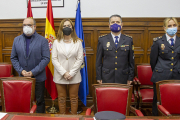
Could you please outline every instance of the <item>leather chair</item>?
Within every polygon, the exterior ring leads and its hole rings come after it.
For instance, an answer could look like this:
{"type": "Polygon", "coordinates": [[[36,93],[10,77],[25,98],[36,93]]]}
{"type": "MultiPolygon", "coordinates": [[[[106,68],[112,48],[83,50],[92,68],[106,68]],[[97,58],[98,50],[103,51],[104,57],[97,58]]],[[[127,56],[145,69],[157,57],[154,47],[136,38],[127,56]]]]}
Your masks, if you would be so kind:
{"type": "MultiPolygon", "coordinates": [[[[131,106],[130,107],[131,103],[132,91],[132,86],[130,85],[122,84],[104,83],[102,84],[96,84],[92,85],[93,87],[93,94],[94,110],[96,114],[96,112],[107,111],[113,111],[121,113],[127,116],[129,115],[129,112],[135,113],[134,114],[139,116],[143,116],[143,114],[138,110],[131,106]]],[[[86,115],[90,115],[91,114],[91,110],[89,107],[86,112],[86,115]]]]}
{"type": "MultiPolygon", "coordinates": [[[[12,69],[12,65],[7,63],[0,63],[0,78],[5,77],[12,77],[11,73],[12,69]]],[[[1,99],[0,101],[0,106],[2,106],[1,99]]],[[[0,99],[1,97],[1,91],[0,93],[0,99]]]]}
{"type": "Polygon", "coordinates": [[[159,111],[161,115],[166,116],[180,116],[180,80],[165,80],[157,82],[156,83],[157,97],[157,101],[158,111],[159,111]]]}
{"type": "Polygon", "coordinates": [[[146,108],[152,108],[153,96],[154,92],[153,94],[153,83],[151,81],[152,71],[151,66],[146,63],[142,65],[137,65],[137,76],[139,76],[134,78],[134,79],[137,83],[138,88],[139,104],[139,108],[141,111],[142,106],[144,108],[148,107],[146,108]]]}
{"type": "Polygon", "coordinates": [[[0,78],[3,77],[11,77],[12,76],[11,73],[12,69],[12,65],[7,63],[0,63],[0,78]]]}
{"type": "Polygon", "coordinates": [[[1,78],[0,83],[1,93],[2,107],[2,111],[5,112],[19,112],[30,113],[34,113],[36,109],[36,105],[33,105],[33,103],[35,92],[35,79],[33,78],[15,77],[12,77],[8,78],[1,78]]]}

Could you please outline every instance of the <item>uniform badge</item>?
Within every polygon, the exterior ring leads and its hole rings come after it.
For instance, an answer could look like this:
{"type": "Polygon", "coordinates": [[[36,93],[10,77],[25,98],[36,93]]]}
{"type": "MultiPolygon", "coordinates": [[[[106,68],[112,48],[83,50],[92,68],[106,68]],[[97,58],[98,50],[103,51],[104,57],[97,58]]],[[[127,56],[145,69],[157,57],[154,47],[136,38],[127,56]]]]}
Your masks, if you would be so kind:
{"type": "Polygon", "coordinates": [[[110,42],[107,42],[107,45],[105,46],[109,47],[110,46],[110,42]]]}
{"type": "Polygon", "coordinates": [[[121,45],[121,47],[125,47],[125,45],[121,45]]]}
{"type": "Polygon", "coordinates": [[[164,50],[165,46],[164,44],[161,44],[161,49],[164,50]]]}

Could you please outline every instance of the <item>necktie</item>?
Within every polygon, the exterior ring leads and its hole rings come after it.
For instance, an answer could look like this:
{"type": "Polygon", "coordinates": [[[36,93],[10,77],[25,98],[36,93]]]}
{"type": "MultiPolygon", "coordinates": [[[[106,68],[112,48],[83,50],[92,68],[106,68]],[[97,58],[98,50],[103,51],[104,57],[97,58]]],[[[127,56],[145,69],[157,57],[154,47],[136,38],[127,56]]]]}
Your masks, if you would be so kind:
{"type": "Polygon", "coordinates": [[[114,37],[116,38],[115,42],[116,48],[118,44],[118,38],[120,37],[116,36],[114,37]]]}
{"type": "Polygon", "coordinates": [[[173,38],[169,39],[171,40],[171,45],[173,48],[174,44],[174,39],[173,38]]]}

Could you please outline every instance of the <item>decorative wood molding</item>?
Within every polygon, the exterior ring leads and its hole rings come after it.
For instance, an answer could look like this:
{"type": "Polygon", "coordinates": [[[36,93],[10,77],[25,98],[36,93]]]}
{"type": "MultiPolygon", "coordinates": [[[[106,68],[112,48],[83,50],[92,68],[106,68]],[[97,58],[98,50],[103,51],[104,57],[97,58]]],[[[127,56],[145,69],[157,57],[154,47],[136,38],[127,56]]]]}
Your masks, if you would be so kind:
{"type": "MultiPolygon", "coordinates": [[[[166,18],[122,18],[123,22],[123,24],[122,33],[125,34],[129,35],[133,37],[134,46],[135,50],[134,52],[135,58],[135,64],[138,63],[149,63],[150,61],[150,56],[151,47],[153,43],[153,38],[156,37],[161,36],[164,34],[163,25],[163,20],[166,18]]],[[[91,106],[93,102],[92,101],[92,90],[91,86],[96,83],[96,71],[95,67],[96,59],[96,55],[98,40],[99,36],[101,35],[110,33],[109,24],[108,26],[109,19],[107,18],[83,18],[82,21],[83,26],[85,43],[86,47],[86,52],[88,69],[89,87],[89,94],[87,98],[87,102],[88,106],[91,106]]],[[[10,62],[10,58],[13,41],[14,38],[19,35],[22,34],[22,27],[23,19],[3,19],[5,20],[0,20],[0,54],[1,52],[0,58],[0,62],[10,62]]],[[[37,28],[36,31],[43,36],[44,36],[45,32],[45,24],[46,20],[44,19],[35,19],[37,28]]],[[[55,32],[57,33],[62,18],[55,18],[54,20],[55,32]]],[[[50,96],[46,90],[45,92],[45,96],[46,104],[48,105],[52,105],[50,96]]],[[[16,73],[14,69],[13,72],[16,76],[17,75],[17,71],[16,73]]],[[[74,22],[76,22],[74,18],[70,19],[74,22]]],[[[180,18],[177,18],[178,21],[180,21],[180,18]]],[[[180,35],[180,32],[178,32],[178,35],[180,35]]]]}

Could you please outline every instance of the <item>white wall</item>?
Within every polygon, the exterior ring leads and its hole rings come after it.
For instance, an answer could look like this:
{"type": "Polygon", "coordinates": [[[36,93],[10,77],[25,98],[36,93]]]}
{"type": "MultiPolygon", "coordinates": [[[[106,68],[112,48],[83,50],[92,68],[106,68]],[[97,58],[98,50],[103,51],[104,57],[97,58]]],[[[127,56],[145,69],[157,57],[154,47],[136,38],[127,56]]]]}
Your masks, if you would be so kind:
{"type": "MultiPolygon", "coordinates": [[[[108,17],[113,14],[119,14],[123,17],[180,17],[180,0],[81,0],[81,4],[82,18],[85,18],[108,17]]],[[[27,13],[27,0],[0,0],[0,19],[22,19],[26,17],[27,13]]],[[[77,0],[64,0],[64,7],[59,7],[53,8],[53,12],[54,18],[75,18],[77,2],[77,0]]],[[[35,18],[45,18],[46,16],[46,8],[32,8],[33,16],[35,18]]]]}

